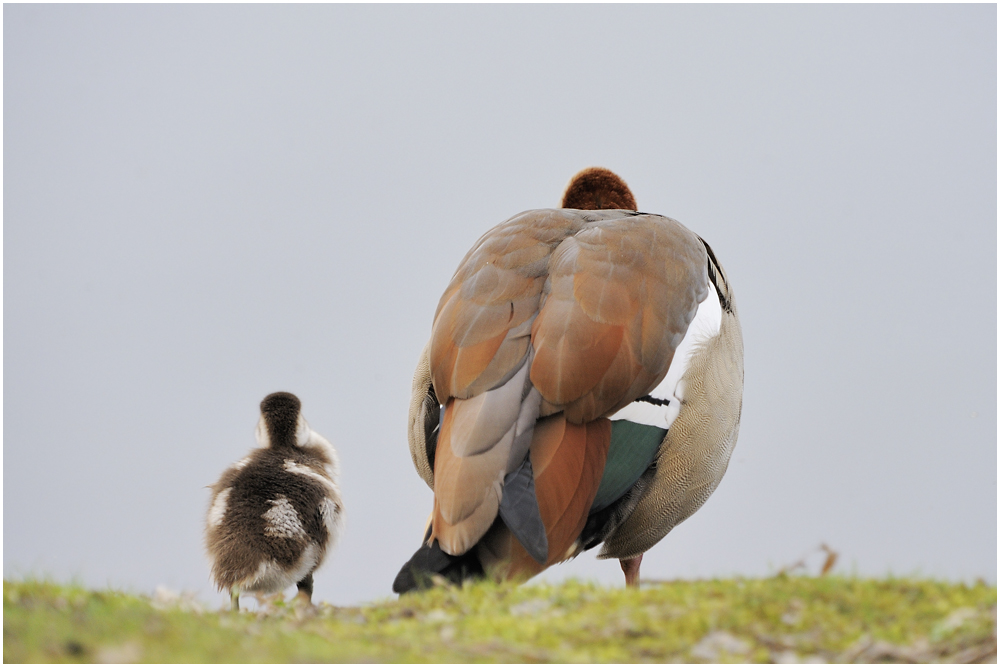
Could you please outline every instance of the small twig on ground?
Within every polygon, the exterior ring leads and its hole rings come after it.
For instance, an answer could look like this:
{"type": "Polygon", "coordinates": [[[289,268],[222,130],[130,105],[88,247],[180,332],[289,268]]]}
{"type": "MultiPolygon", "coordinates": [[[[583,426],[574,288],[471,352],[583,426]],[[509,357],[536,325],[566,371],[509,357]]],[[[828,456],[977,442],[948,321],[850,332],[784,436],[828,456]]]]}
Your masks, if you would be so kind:
{"type": "Polygon", "coordinates": [[[819,573],[819,576],[823,576],[829,573],[835,565],[839,557],[839,553],[834,550],[824,543],[821,543],[815,550],[808,552],[795,562],[779,569],[776,576],[781,576],[790,574],[798,570],[807,570],[807,560],[811,555],[817,551],[824,552],[826,556],[819,573]]]}

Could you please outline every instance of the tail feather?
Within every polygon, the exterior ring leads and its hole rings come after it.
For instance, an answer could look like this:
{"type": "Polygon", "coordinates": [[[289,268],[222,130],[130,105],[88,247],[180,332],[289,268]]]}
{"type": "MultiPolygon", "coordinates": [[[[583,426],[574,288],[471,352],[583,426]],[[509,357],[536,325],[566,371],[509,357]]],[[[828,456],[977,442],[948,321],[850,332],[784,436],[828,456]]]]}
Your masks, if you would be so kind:
{"type": "Polygon", "coordinates": [[[428,588],[434,585],[434,577],[439,576],[450,582],[461,585],[463,581],[483,578],[483,568],[474,550],[460,556],[452,556],[442,551],[435,539],[430,545],[424,543],[403,566],[394,580],[392,589],[394,593],[400,594],[428,588]]]}

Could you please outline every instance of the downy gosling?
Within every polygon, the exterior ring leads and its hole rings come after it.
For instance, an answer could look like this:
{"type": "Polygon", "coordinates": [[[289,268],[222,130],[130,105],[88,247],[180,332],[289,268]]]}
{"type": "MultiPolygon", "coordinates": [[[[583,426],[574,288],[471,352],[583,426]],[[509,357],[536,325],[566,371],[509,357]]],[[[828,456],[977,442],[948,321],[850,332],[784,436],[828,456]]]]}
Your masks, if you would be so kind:
{"type": "Polygon", "coordinates": [[[338,541],[344,526],[343,506],[338,485],[339,465],[336,452],[328,441],[310,428],[301,413],[301,401],[292,393],[278,392],[266,396],[260,404],[261,416],[255,431],[258,448],[226,470],[212,488],[212,497],[207,516],[205,537],[207,550],[212,563],[211,575],[219,590],[229,590],[233,610],[239,610],[239,596],[243,593],[254,593],[259,598],[281,592],[294,583],[298,589],[297,597],[311,604],[314,571],[321,565],[327,553],[338,541]]]}

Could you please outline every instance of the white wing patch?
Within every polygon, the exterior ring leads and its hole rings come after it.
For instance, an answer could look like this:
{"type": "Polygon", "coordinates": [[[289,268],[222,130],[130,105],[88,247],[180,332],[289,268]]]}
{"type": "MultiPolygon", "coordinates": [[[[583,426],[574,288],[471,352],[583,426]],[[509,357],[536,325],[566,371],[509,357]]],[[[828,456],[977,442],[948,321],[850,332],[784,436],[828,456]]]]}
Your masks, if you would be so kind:
{"type": "Polygon", "coordinates": [[[283,468],[287,471],[296,474],[302,475],[321,483],[331,497],[339,500],[339,489],[332,480],[313,469],[307,466],[299,464],[292,459],[285,459],[283,468]]]}
{"type": "MultiPolygon", "coordinates": [[[[327,473],[332,480],[336,480],[339,475],[339,459],[336,451],[330,442],[317,432],[311,429],[306,425],[307,433],[305,437],[305,442],[299,446],[305,446],[316,447],[323,451],[330,463],[325,466],[327,473]]],[[[297,438],[301,437],[297,432],[297,438]]]]}
{"type": "Polygon", "coordinates": [[[267,501],[273,506],[262,515],[265,520],[264,534],[268,536],[289,539],[297,539],[306,537],[306,533],[303,527],[298,513],[286,496],[280,494],[273,500],[267,501]]]}
{"type": "Polygon", "coordinates": [[[222,522],[227,511],[228,497],[231,491],[231,487],[227,487],[218,493],[215,497],[209,511],[207,521],[210,527],[218,527],[222,522]]]}
{"type": "Polygon", "coordinates": [[[663,380],[650,394],[652,398],[669,401],[669,405],[656,405],[642,401],[636,401],[621,409],[610,417],[611,421],[622,420],[669,429],[679,414],[684,391],[682,379],[689,367],[693,354],[706,342],[718,335],[721,327],[722,310],[717,291],[710,283],[707,298],[700,303],[695,317],[681,342],[676,349],[669,369],[663,380]]]}
{"type": "Polygon", "coordinates": [[[611,421],[625,420],[635,423],[659,427],[667,430],[679,413],[681,403],[672,396],[668,405],[656,405],[641,401],[634,401],[611,416],[611,421]]]}

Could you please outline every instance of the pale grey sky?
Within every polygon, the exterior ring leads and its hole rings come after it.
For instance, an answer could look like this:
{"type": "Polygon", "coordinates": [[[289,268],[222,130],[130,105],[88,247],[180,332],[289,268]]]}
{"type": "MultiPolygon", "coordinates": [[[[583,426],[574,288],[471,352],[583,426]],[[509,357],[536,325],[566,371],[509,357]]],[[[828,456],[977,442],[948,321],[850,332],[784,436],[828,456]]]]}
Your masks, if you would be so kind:
{"type": "MultiPolygon", "coordinates": [[[[587,165],[611,167],[631,185],[641,210],[674,216],[709,242],[730,274],[745,337],[746,380],[741,434],[728,474],[707,505],[645,556],[644,577],[766,576],[824,542],[841,553],[839,572],[997,579],[997,264],[996,5],[363,6],[4,5],[4,576],[44,575],[150,593],[157,584],[194,591],[215,605],[201,539],[210,482],[251,447],[259,400],[276,389],[296,392],[309,422],[339,449],[348,522],[345,539],[316,577],[316,599],[344,605],[389,596],[393,576],[416,547],[433,497],[412,468],[404,437],[411,375],[441,293],[467,248],[488,228],[525,209],[556,206],[568,178],[587,165]]],[[[599,562],[590,553],[545,575],[550,581],[574,575],[622,586],[618,562],[599,562]]]]}

